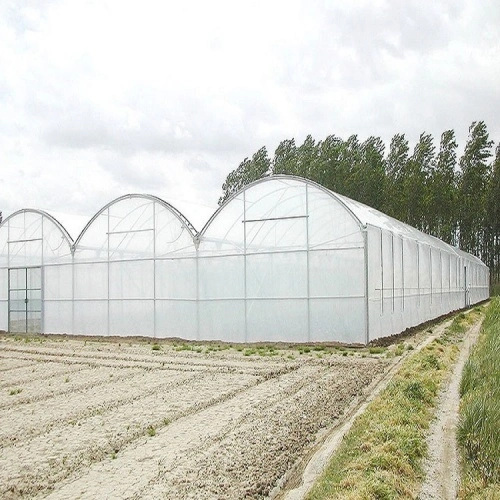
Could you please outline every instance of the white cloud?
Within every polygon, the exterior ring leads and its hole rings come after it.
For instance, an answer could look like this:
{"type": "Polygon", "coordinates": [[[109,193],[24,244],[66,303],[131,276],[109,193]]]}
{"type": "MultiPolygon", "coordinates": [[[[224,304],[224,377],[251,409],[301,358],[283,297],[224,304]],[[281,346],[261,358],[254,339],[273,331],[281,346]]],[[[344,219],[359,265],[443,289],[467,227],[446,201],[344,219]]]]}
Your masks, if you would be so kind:
{"type": "Polygon", "coordinates": [[[500,6],[496,0],[416,2],[382,1],[335,2],[275,1],[271,2],[187,0],[183,2],[86,1],[55,0],[48,2],[29,1],[0,3],[0,209],[6,214],[25,206],[91,215],[113,198],[129,192],[148,192],[164,198],[182,210],[200,229],[216,205],[225,175],[264,144],[271,154],[282,139],[295,137],[298,143],[310,132],[318,140],[332,134],[344,137],[357,132],[361,139],[378,134],[388,143],[394,133],[403,132],[414,142],[422,130],[433,134],[437,144],[444,129],[453,128],[463,147],[471,121],[484,119],[495,142],[500,139],[498,82],[500,78],[500,6]]]}

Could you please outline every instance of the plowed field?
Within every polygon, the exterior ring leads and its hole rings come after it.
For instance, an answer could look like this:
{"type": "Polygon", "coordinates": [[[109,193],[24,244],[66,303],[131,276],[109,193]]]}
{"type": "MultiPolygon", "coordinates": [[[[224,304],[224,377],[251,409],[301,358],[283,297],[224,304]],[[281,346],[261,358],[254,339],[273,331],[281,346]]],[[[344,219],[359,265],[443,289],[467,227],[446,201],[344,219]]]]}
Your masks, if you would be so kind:
{"type": "Polygon", "coordinates": [[[366,353],[346,356],[346,352],[317,350],[301,353],[292,349],[241,350],[166,344],[155,350],[147,342],[113,342],[58,338],[27,339],[5,336],[0,339],[0,498],[37,497],[60,498],[260,498],[268,496],[311,449],[324,429],[342,420],[344,412],[358,400],[389,366],[388,361],[366,353]]]}

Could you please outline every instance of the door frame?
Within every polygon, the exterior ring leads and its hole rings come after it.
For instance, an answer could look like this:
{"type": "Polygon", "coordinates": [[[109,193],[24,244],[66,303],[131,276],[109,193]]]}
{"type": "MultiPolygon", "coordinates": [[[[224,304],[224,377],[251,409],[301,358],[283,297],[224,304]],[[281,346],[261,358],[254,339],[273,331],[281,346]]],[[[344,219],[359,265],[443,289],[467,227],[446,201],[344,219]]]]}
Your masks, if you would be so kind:
{"type": "MultiPolygon", "coordinates": [[[[22,332],[18,331],[13,333],[43,333],[43,306],[44,302],[43,285],[43,266],[37,265],[33,266],[17,266],[8,268],[8,331],[11,332],[11,312],[25,312],[24,327],[22,332]],[[26,270],[24,293],[25,301],[25,311],[11,311],[11,291],[13,290],[11,287],[11,270],[26,270]],[[40,290],[40,310],[29,311],[29,306],[28,291],[40,290]],[[40,288],[29,288],[28,283],[28,270],[32,269],[40,269],[40,288]],[[29,322],[28,316],[29,312],[35,313],[39,312],[40,316],[39,318],[40,324],[39,331],[33,332],[28,328],[29,322]]],[[[24,290],[21,288],[17,289],[13,289],[19,291],[24,290]]]]}

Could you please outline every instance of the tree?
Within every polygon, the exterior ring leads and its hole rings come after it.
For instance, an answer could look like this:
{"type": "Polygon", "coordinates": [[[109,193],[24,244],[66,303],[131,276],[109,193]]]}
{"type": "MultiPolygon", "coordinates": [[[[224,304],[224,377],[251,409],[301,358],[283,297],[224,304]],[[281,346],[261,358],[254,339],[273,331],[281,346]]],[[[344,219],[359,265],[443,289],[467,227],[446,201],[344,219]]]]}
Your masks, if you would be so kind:
{"type": "Polygon", "coordinates": [[[352,134],[345,142],[341,152],[340,162],[342,170],[346,172],[346,178],[343,191],[339,194],[343,194],[354,199],[358,199],[358,187],[357,180],[359,177],[358,171],[361,160],[361,144],[356,134],[352,134]]]}
{"type": "Polygon", "coordinates": [[[465,148],[464,153],[459,162],[460,170],[459,193],[459,237],[460,247],[464,250],[482,257],[485,249],[483,243],[485,234],[486,210],[486,189],[488,182],[490,168],[486,161],[491,155],[491,147],[493,143],[489,138],[486,126],[483,121],[472,123],[469,129],[469,136],[465,148]]]}
{"type": "Polygon", "coordinates": [[[298,154],[294,139],[289,139],[281,142],[275,150],[274,159],[272,163],[272,170],[273,174],[297,174],[298,170],[298,154]]]}
{"type": "Polygon", "coordinates": [[[359,146],[359,161],[352,173],[351,180],[352,184],[351,189],[354,197],[359,201],[377,209],[383,210],[385,191],[385,163],[384,154],[385,146],[380,138],[371,136],[359,146]]]}
{"type": "Polygon", "coordinates": [[[435,149],[432,136],[426,133],[422,133],[417,144],[416,144],[412,155],[402,166],[399,170],[399,177],[397,185],[401,204],[400,211],[400,220],[409,224],[421,230],[428,231],[429,219],[427,214],[428,202],[428,179],[433,168],[434,156],[435,149]]]}
{"type": "Polygon", "coordinates": [[[233,170],[227,177],[222,187],[223,193],[218,202],[220,206],[230,197],[245,186],[256,180],[269,174],[270,173],[271,161],[268,156],[266,147],[264,146],[253,155],[251,160],[245,158],[240,164],[237,169],[233,170]]]}
{"type": "Polygon", "coordinates": [[[429,182],[429,199],[430,201],[428,209],[430,216],[430,224],[429,229],[430,233],[450,244],[456,244],[456,235],[457,225],[456,220],[457,182],[455,170],[456,170],[457,157],[456,153],[457,145],[455,138],[455,134],[453,130],[447,130],[441,135],[440,148],[435,167],[432,172],[429,182]]]}
{"type": "Polygon", "coordinates": [[[391,140],[389,152],[386,163],[385,209],[386,213],[397,219],[402,220],[403,214],[404,199],[403,186],[403,177],[408,159],[409,147],[408,142],[404,134],[395,134],[391,140]]]}
{"type": "Polygon", "coordinates": [[[490,268],[491,279],[492,283],[500,283],[500,142],[496,148],[495,158],[492,165],[491,170],[492,170],[488,187],[486,203],[487,231],[486,237],[488,250],[486,263],[490,268]]]}
{"type": "Polygon", "coordinates": [[[297,161],[298,159],[297,171],[298,175],[310,179],[312,174],[315,170],[319,155],[318,156],[319,150],[318,145],[312,137],[311,135],[308,135],[304,141],[304,143],[298,147],[297,152],[297,161]]]}
{"type": "Polygon", "coordinates": [[[342,157],[345,156],[344,150],[346,149],[345,143],[342,139],[334,135],[330,135],[323,141],[318,144],[318,158],[313,167],[311,174],[313,180],[326,187],[336,192],[341,193],[345,192],[348,173],[345,163],[342,162],[342,157]]]}

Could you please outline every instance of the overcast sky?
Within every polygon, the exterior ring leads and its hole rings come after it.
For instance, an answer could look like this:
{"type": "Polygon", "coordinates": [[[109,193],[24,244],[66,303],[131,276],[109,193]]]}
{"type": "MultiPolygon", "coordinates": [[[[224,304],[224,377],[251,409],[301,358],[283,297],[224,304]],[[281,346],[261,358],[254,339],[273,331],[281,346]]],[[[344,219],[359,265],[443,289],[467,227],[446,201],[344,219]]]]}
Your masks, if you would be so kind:
{"type": "Polygon", "coordinates": [[[308,133],[319,140],[333,133],[343,138],[355,133],[363,140],[372,135],[380,136],[387,144],[395,133],[405,133],[413,144],[423,130],[432,134],[438,147],[441,132],[454,128],[462,149],[472,120],[484,120],[495,143],[500,140],[500,0],[274,1],[229,1],[0,0],[0,208],[4,216],[26,207],[91,216],[109,201],[126,193],[151,193],[176,205],[199,230],[217,206],[224,177],[246,157],[265,145],[271,156],[281,140],[294,138],[299,145],[308,133]]]}

